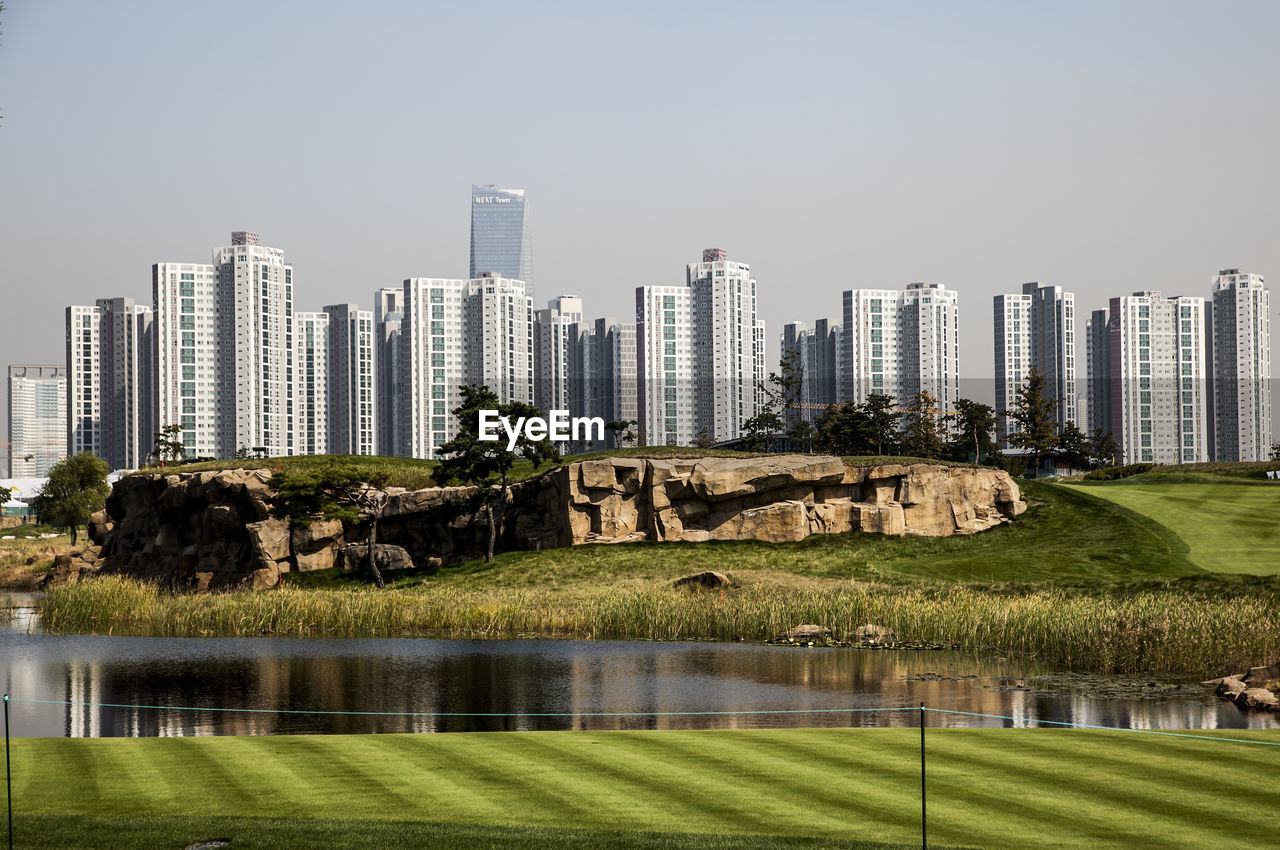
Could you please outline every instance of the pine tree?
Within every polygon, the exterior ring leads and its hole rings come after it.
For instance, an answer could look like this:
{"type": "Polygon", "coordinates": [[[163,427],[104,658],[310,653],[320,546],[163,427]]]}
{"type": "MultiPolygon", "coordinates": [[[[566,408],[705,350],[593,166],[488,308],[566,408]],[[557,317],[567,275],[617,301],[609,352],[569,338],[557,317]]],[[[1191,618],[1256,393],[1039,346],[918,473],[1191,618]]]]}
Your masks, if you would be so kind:
{"type": "Polygon", "coordinates": [[[1011,417],[1018,426],[1018,431],[1009,435],[1009,442],[1016,447],[1026,449],[1030,453],[1032,470],[1038,470],[1040,458],[1054,453],[1058,443],[1056,416],[1060,400],[1045,397],[1045,377],[1033,365],[1024,384],[1016,392],[1014,410],[1003,411],[1003,415],[1011,417]]]}

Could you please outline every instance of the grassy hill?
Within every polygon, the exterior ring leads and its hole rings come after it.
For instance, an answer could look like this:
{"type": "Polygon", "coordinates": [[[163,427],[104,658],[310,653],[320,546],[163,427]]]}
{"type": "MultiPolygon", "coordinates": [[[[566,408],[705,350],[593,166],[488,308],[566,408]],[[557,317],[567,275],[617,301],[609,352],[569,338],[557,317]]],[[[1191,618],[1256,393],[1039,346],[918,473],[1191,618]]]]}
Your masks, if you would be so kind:
{"type": "Polygon", "coordinates": [[[1171,467],[1112,482],[1085,482],[1077,489],[1157,522],[1184,545],[1188,562],[1209,572],[1260,575],[1280,575],[1280,482],[1250,477],[1259,465],[1233,465],[1211,471],[1198,466],[1171,467]]]}

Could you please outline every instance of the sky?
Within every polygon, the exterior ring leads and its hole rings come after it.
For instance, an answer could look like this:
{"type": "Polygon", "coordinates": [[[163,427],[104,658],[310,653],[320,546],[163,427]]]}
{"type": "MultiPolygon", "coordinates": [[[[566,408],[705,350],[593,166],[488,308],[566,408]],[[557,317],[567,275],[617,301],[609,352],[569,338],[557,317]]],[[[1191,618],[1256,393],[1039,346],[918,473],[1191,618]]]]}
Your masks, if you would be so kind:
{"type": "Polygon", "coordinates": [[[6,0],[0,28],[0,242],[0,362],[63,363],[66,306],[119,295],[150,303],[150,266],[157,261],[203,262],[238,229],[257,232],[295,267],[297,310],[352,300],[371,310],[373,290],[419,276],[466,277],[471,183],[495,183],[529,192],[538,295],[580,294],[588,317],[632,318],[637,285],[684,283],[684,267],[713,246],[752,266],[774,363],[783,323],[838,316],[844,289],[936,281],[960,292],[961,374],[976,396],[991,394],[993,297],[1035,279],[1073,290],[1080,315],[1136,290],[1206,296],[1220,267],[1280,275],[1280,165],[1277,161],[1280,4],[1269,2],[628,3],[240,2],[6,0]]]}

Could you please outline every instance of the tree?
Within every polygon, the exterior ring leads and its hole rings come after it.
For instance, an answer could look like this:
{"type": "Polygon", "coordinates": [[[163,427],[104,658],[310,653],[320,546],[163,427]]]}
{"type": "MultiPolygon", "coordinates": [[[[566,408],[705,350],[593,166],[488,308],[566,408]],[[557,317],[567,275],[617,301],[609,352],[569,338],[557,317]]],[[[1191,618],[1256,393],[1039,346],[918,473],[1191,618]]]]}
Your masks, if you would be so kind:
{"type": "Polygon", "coordinates": [[[887,395],[871,394],[863,405],[848,403],[830,406],[817,421],[814,440],[820,450],[839,455],[856,455],[883,454],[893,449],[897,434],[897,423],[902,414],[892,409],[893,398],[887,395]]]}
{"type": "Polygon", "coordinates": [[[388,500],[385,490],[390,474],[387,470],[361,469],[349,463],[333,461],[317,467],[277,472],[272,479],[276,489],[273,512],[277,517],[288,518],[294,525],[304,525],[319,517],[354,525],[359,521],[361,510],[371,515],[371,526],[367,562],[376,584],[380,589],[386,586],[377,562],[377,526],[388,500]]]}
{"type": "Polygon", "coordinates": [[[866,419],[869,435],[875,446],[877,455],[882,455],[893,448],[898,422],[902,414],[893,410],[893,396],[873,393],[868,396],[866,401],[862,406],[866,419]]]}
{"type": "Polygon", "coordinates": [[[860,455],[872,453],[873,442],[869,430],[869,425],[863,412],[859,406],[850,403],[830,405],[818,419],[815,425],[814,442],[819,450],[838,455],[860,455]]]}
{"type": "Polygon", "coordinates": [[[633,444],[637,440],[635,429],[638,424],[637,420],[611,420],[605,424],[605,430],[613,434],[615,446],[624,447],[629,444],[633,444]]]}
{"type": "Polygon", "coordinates": [[[32,502],[32,506],[41,519],[70,527],[71,545],[76,545],[78,527],[87,523],[91,515],[104,507],[111,488],[107,482],[108,464],[87,451],[60,461],[51,468],[47,482],[32,502]]]}
{"type": "Polygon", "coordinates": [[[978,465],[984,456],[992,453],[997,447],[990,435],[996,427],[995,411],[991,406],[968,399],[960,398],[954,404],[956,411],[956,447],[962,449],[966,455],[972,446],[974,467],[978,465]]]}
{"type": "Polygon", "coordinates": [[[1014,409],[1002,412],[1013,419],[1019,430],[1009,435],[1009,442],[1016,447],[1029,450],[1032,470],[1038,470],[1040,457],[1053,454],[1057,446],[1056,412],[1061,399],[1047,398],[1045,394],[1045,378],[1033,365],[1024,384],[1016,392],[1014,409]]]}
{"type": "Polygon", "coordinates": [[[1280,461],[1280,443],[1271,444],[1269,458],[1272,461],[1280,461]]]}
{"type": "Polygon", "coordinates": [[[455,481],[476,486],[482,492],[483,507],[487,517],[489,534],[486,561],[493,562],[496,541],[501,532],[509,490],[510,471],[520,458],[530,461],[536,470],[542,463],[559,461],[559,453],[550,439],[532,440],[521,430],[512,449],[507,449],[508,441],[504,438],[494,441],[480,439],[479,422],[481,411],[495,411],[511,423],[541,415],[537,407],[521,402],[500,403],[497,395],[483,385],[465,385],[460,388],[462,402],[453,412],[459,423],[457,436],[438,448],[443,458],[432,476],[438,484],[445,485],[455,481]]]}
{"type": "Polygon", "coordinates": [[[709,429],[702,426],[694,436],[691,443],[692,446],[698,448],[709,448],[714,445],[715,441],[713,436],[709,429]]]}
{"type": "Polygon", "coordinates": [[[1073,469],[1081,469],[1089,465],[1090,449],[1090,440],[1078,427],[1074,422],[1067,422],[1058,438],[1055,455],[1073,469]]]}
{"type": "Polygon", "coordinates": [[[185,447],[180,440],[182,429],[181,424],[172,424],[163,427],[154,434],[154,441],[153,455],[163,463],[164,460],[177,461],[185,457],[185,447]]]}
{"type": "Polygon", "coordinates": [[[927,391],[923,391],[913,396],[902,419],[902,449],[906,455],[931,459],[940,458],[944,449],[940,412],[937,407],[935,398],[927,391]]]}
{"type": "Polygon", "coordinates": [[[1105,431],[1100,427],[1094,429],[1090,437],[1088,453],[1095,465],[1115,465],[1120,451],[1110,430],[1105,431]]]}

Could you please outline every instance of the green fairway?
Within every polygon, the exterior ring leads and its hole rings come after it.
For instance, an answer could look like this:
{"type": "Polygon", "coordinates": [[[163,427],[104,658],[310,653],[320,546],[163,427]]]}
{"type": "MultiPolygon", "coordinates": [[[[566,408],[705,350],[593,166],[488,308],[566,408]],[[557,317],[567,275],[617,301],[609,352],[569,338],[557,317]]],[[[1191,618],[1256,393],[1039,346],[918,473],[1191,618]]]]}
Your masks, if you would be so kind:
{"type": "MultiPolygon", "coordinates": [[[[179,847],[201,839],[230,838],[233,848],[322,846],[766,848],[908,846],[919,842],[919,738],[915,729],[680,732],[572,732],[154,739],[15,739],[13,755],[17,847],[179,847]]],[[[1237,835],[1274,835],[1275,768],[1280,747],[1126,733],[1072,730],[938,729],[929,731],[929,838],[935,846],[1199,847],[1215,845],[1225,823],[1237,835]]],[[[1238,732],[1230,736],[1280,743],[1280,733],[1238,732]]]]}
{"type": "Polygon", "coordinates": [[[1280,484],[1225,479],[1218,483],[1130,483],[1126,480],[1081,488],[1087,493],[1110,501],[1158,522],[1180,538],[1189,549],[1188,558],[1196,566],[1213,572],[1264,575],[1280,575],[1280,484]]]}

